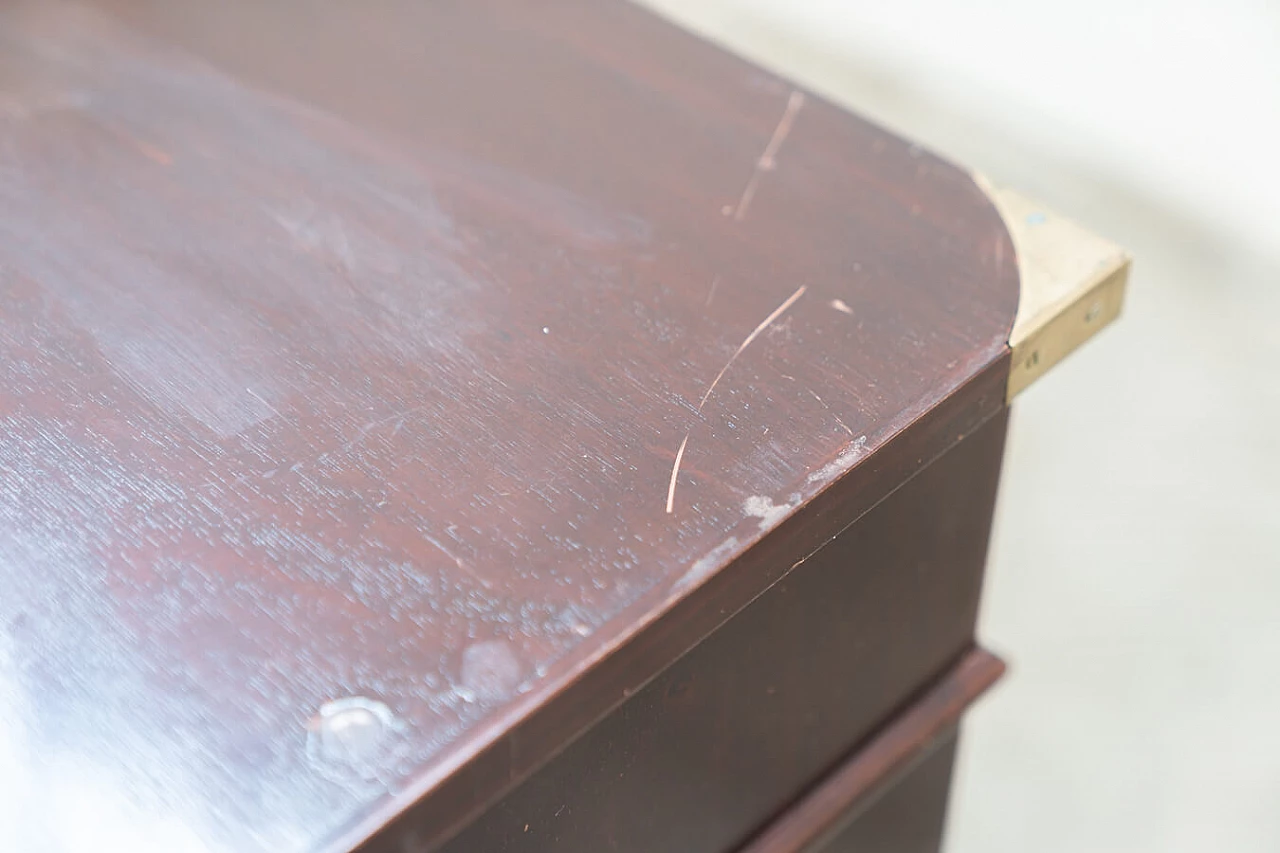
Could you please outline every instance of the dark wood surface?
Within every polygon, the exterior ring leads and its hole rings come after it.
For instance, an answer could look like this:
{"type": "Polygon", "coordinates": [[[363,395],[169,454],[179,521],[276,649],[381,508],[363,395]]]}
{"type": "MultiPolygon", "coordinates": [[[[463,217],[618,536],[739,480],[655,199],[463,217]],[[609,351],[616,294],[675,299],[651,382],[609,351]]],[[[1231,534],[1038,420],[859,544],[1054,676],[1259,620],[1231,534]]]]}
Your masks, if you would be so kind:
{"type": "Polygon", "coordinates": [[[912,474],[1000,409],[1017,284],[1012,247],[996,213],[965,173],[622,2],[105,2],[8,2],[0,4],[0,587],[0,772],[6,849],[72,851],[156,841],[173,850],[346,850],[414,803],[428,806],[424,846],[508,789],[912,474]],[[63,818],[74,801],[104,815],[86,835],[63,818]]]}
{"type": "Polygon", "coordinates": [[[952,734],[925,756],[888,790],[871,804],[833,838],[814,848],[814,853],[939,853],[946,850],[944,837],[952,772],[957,748],[956,735],[952,734]]]}
{"type": "MultiPolygon", "coordinates": [[[[954,725],[959,711],[999,666],[988,656],[970,656],[957,667],[957,656],[971,648],[1007,419],[997,416],[938,459],[807,559],[476,821],[445,848],[448,853],[564,853],[568,851],[635,853],[664,850],[727,851],[738,846],[907,704],[923,685],[943,676],[942,684],[923,698],[858,765],[864,789],[876,781],[868,772],[888,771],[939,725],[954,725]]],[[[398,850],[393,842],[377,850],[398,850]]]]}
{"type": "MultiPolygon", "coordinates": [[[[859,748],[808,792],[799,802],[742,849],[741,853],[793,853],[805,851],[857,849],[851,838],[867,834],[867,824],[852,832],[850,826],[917,764],[925,760],[941,742],[950,741],[964,711],[1003,674],[1004,664],[985,651],[975,648],[938,679],[869,741],[859,748]]],[[[878,821],[912,826],[912,815],[908,811],[892,821],[878,821]]],[[[918,823],[928,824],[925,813],[917,814],[918,823]]]]}

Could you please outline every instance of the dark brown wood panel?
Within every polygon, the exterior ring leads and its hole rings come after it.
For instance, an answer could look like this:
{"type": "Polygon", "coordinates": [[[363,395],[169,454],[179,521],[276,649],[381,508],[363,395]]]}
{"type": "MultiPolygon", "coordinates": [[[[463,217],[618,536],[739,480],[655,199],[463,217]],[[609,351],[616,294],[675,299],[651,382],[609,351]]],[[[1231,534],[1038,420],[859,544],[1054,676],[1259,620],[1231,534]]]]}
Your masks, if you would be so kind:
{"type": "Polygon", "coordinates": [[[958,739],[953,734],[926,756],[888,791],[834,838],[815,849],[813,853],[939,853],[943,846],[949,792],[958,739]]]}
{"type": "Polygon", "coordinates": [[[869,738],[853,750],[745,847],[739,853],[794,853],[798,851],[825,850],[838,837],[867,835],[869,824],[889,824],[888,814],[895,814],[904,824],[900,831],[911,837],[910,826],[930,823],[923,812],[916,820],[899,808],[878,809],[879,818],[863,822],[863,816],[879,798],[943,742],[952,741],[962,713],[1004,673],[1004,663],[983,650],[974,648],[922,691],[869,738]],[[853,822],[863,826],[854,833],[845,832],[853,822]]]}
{"type": "MultiPolygon", "coordinates": [[[[809,558],[478,820],[445,848],[448,853],[551,853],[555,851],[724,851],[732,848],[857,745],[927,683],[939,678],[860,758],[852,781],[836,790],[831,825],[862,796],[958,720],[960,712],[1000,674],[1001,664],[989,655],[974,651],[957,664],[955,659],[972,641],[1007,419],[999,416],[963,441],[809,558]]],[[[790,832],[819,832],[823,818],[811,817],[790,832]]],[[[760,846],[760,853],[793,850],[785,838],[760,846]]],[[[399,849],[373,844],[369,851],[399,849]]]]}
{"type": "Polygon", "coordinates": [[[85,3],[9,1],[0,6],[0,588],[0,709],[10,725],[2,754],[28,807],[15,810],[13,849],[83,849],[59,816],[76,796],[102,803],[102,845],[163,838],[170,849],[345,850],[416,801],[436,801],[435,835],[499,794],[744,605],[828,537],[1000,406],[1017,282],[1011,246],[999,218],[965,173],[622,2],[222,2],[115,0],[85,3]],[[824,519],[770,545],[765,534],[806,515],[824,519]]]}

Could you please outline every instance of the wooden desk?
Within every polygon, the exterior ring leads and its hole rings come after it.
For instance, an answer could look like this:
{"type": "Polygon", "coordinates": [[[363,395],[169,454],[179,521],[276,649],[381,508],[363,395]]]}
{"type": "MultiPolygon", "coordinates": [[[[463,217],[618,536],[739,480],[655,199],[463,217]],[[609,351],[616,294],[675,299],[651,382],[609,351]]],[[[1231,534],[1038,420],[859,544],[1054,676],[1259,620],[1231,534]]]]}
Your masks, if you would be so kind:
{"type": "Polygon", "coordinates": [[[973,646],[973,628],[1017,357],[1058,357],[1113,314],[1091,310],[1100,287],[1119,301],[1124,259],[1082,281],[1053,266],[1063,294],[1037,301],[1029,338],[1010,337],[1039,233],[964,171],[622,2],[301,3],[102,0],[90,3],[8,2],[0,11],[0,620],[0,849],[19,851],[716,851],[874,844],[913,850],[937,846],[953,730],[963,708],[1000,670],[973,646]]]}

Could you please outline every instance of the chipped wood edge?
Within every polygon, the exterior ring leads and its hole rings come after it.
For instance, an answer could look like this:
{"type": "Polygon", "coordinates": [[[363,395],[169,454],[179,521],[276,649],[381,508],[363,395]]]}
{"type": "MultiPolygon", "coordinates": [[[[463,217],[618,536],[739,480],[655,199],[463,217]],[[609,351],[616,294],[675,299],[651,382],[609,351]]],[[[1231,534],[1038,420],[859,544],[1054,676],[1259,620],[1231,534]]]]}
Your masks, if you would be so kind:
{"type": "Polygon", "coordinates": [[[981,174],[973,177],[998,210],[1010,234],[1017,256],[1020,282],[1019,305],[1009,339],[1013,358],[1005,398],[1009,401],[1120,315],[1131,265],[1131,256],[1117,245],[1048,210],[1012,190],[994,185],[981,174]]]}

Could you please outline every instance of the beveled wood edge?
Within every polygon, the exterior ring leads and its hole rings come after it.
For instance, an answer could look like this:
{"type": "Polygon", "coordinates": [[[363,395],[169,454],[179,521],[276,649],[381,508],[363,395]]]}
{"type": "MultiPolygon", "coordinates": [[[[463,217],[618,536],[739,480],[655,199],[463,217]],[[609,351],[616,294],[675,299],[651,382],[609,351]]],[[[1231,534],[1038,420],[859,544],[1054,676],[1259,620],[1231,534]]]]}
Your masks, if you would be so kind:
{"type": "Polygon", "coordinates": [[[1020,279],[1019,304],[1009,340],[1013,354],[1006,399],[1011,399],[1120,315],[1132,259],[1123,248],[1054,213],[1013,190],[995,185],[981,174],[974,174],[975,183],[987,194],[1004,221],[1015,248],[1020,279]]]}
{"type": "Polygon", "coordinates": [[[868,741],[856,749],[779,818],[739,849],[739,853],[790,853],[814,849],[842,830],[916,763],[924,757],[957,726],[964,711],[1000,678],[1006,667],[999,658],[975,646],[868,741]]]}

